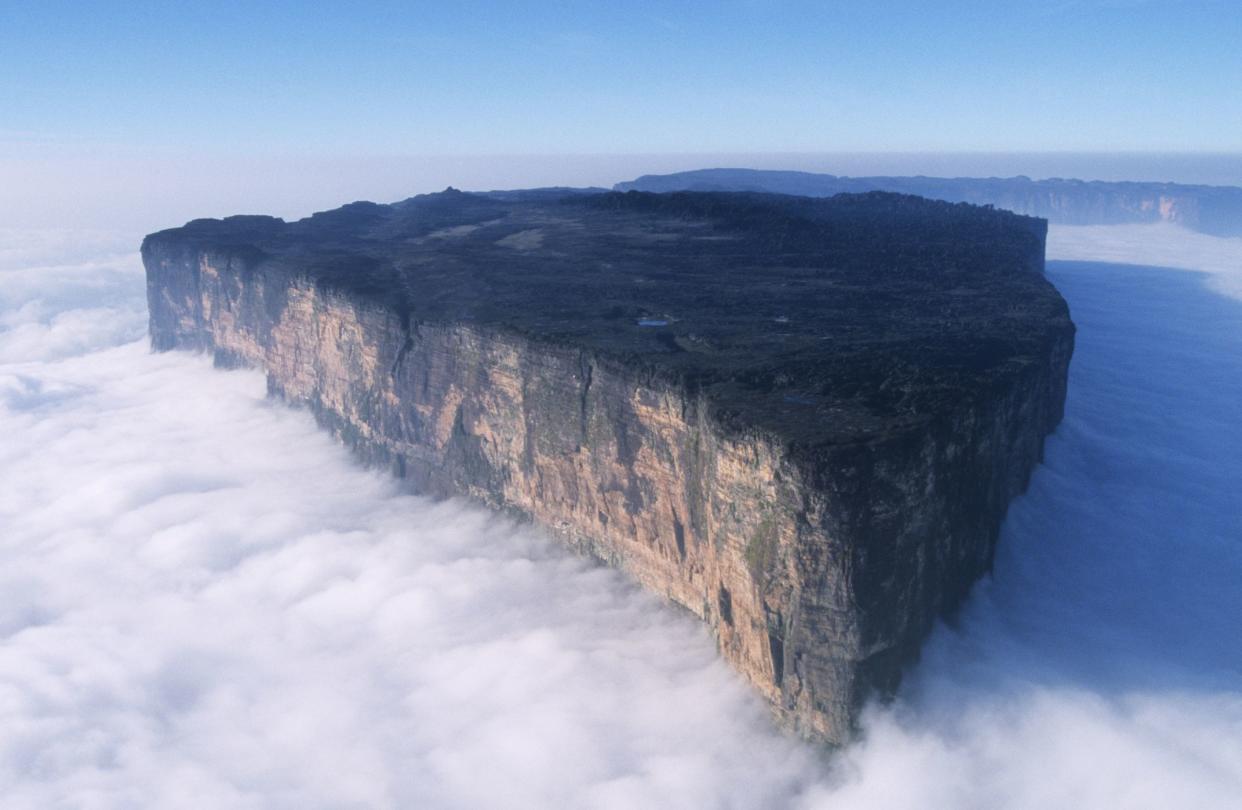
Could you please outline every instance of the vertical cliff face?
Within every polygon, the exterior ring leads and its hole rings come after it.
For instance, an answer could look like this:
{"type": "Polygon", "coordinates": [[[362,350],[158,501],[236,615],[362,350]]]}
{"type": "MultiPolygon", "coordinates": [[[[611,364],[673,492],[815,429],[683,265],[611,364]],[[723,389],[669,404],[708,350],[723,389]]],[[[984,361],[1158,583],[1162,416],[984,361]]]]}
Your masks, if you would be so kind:
{"type": "MultiPolygon", "coordinates": [[[[420,317],[420,309],[362,294],[292,260],[275,260],[262,244],[285,224],[257,219],[233,225],[246,239],[164,232],[144,242],[153,348],[207,350],[221,363],[266,369],[271,393],[308,408],[368,461],[389,466],[424,493],[464,496],[535,520],[583,551],[629,572],[635,579],[706,621],[724,655],[770,702],[786,724],[807,737],[834,742],[847,740],[866,694],[893,690],[936,617],[955,606],[988,568],[1007,503],[1025,487],[1046,435],[1061,419],[1073,333],[1062,304],[1035,341],[964,396],[935,395],[941,406],[872,430],[834,433],[829,441],[791,441],[768,421],[748,421],[726,408],[701,379],[670,373],[584,339],[538,333],[477,317],[420,317]]],[[[1015,256],[1015,267],[1042,268],[1042,231],[1015,256]]],[[[779,402],[798,419],[806,394],[781,393],[779,402]]],[[[837,403],[842,424],[856,419],[837,403]]],[[[702,337],[673,336],[691,347],[702,337]]]]}

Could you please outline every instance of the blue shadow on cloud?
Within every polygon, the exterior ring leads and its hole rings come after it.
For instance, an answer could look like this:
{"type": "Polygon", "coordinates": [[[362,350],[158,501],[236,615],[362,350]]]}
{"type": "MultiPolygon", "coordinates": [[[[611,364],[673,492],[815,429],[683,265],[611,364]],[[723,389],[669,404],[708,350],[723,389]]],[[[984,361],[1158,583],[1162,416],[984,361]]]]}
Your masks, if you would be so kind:
{"type": "Polygon", "coordinates": [[[942,679],[1003,687],[1017,683],[1080,688],[1109,695],[1134,690],[1242,691],[1242,303],[1208,290],[1201,274],[1147,267],[1087,262],[1049,262],[1048,274],[1067,299],[1079,328],[1064,422],[1048,442],[1044,465],[1036,471],[1028,493],[1012,505],[1003,531],[992,577],[981,583],[953,626],[936,635],[910,690],[942,679]]]}

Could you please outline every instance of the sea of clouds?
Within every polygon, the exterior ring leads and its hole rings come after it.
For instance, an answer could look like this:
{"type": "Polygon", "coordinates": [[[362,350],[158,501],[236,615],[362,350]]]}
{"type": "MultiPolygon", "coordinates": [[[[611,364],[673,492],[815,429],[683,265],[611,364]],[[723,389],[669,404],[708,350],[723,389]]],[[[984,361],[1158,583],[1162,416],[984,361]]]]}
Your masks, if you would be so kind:
{"type": "Polygon", "coordinates": [[[6,808],[550,808],[1091,808],[1236,808],[1242,793],[1242,436],[1242,304],[1224,295],[1242,264],[1242,241],[1150,228],[1053,229],[1049,275],[1065,293],[1080,328],[1066,415],[1026,496],[1014,502],[994,570],[955,621],[938,628],[895,704],[869,709],[862,740],[831,760],[773,731],[763,706],[719,660],[703,628],[611,572],[570,556],[542,535],[460,502],[436,503],[401,493],[389,478],[361,469],[302,412],[268,401],[258,372],[213,370],[202,356],[147,351],[143,278],[133,233],[0,230],[0,805],[6,808]],[[1125,265],[1169,264],[1211,276],[1125,265]]]}

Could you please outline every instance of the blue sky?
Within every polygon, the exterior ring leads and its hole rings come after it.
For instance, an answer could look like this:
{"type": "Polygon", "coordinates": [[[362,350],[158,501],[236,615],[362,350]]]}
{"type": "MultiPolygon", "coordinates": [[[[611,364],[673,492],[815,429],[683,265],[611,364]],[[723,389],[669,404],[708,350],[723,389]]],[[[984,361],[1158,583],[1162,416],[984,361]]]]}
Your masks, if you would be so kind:
{"type": "Polygon", "coordinates": [[[1101,150],[1242,151],[1242,9],[1237,2],[1037,2],[416,3],[0,3],[0,145],[52,144],[162,151],[351,155],[883,150],[1101,150]]]}

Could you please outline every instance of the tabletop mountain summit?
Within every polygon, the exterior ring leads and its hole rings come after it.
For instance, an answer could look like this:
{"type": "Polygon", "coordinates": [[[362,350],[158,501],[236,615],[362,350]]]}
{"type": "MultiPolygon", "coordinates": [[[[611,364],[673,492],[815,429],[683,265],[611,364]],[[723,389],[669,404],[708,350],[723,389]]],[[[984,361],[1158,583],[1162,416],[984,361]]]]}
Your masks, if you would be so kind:
{"type": "Polygon", "coordinates": [[[990,566],[1002,517],[1040,459],[1045,437],[1061,420],[1074,333],[1066,303],[1043,275],[1045,221],[990,209],[878,192],[819,199],[750,193],[570,193],[560,190],[484,195],[451,190],[390,205],[355,203],[293,223],[259,215],[200,221],[148,236],[143,244],[153,348],[211,351],[220,365],[265,369],[272,394],[306,407],[369,462],[389,466],[419,491],[436,496],[463,495],[544,526],[576,548],[617,567],[707,622],[723,656],[768,700],[783,723],[803,736],[838,744],[849,738],[867,696],[892,692],[938,616],[953,610],[990,566]]]}

